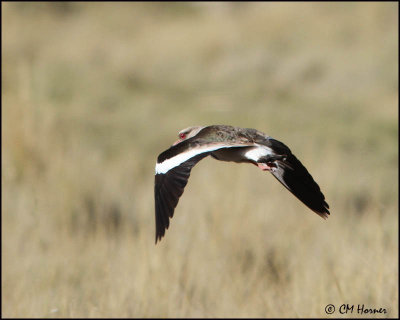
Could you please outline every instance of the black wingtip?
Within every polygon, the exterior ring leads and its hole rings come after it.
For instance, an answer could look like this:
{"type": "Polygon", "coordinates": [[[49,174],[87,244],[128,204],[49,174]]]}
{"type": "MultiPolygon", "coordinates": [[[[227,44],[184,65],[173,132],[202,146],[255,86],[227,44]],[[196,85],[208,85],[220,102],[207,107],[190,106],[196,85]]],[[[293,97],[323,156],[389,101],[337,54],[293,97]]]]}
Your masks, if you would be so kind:
{"type": "Polygon", "coordinates": [[[156,228],[155,244],[155,245],[159,242],[160,242],[163,237],[165,233],[165,229],[161,229],[162,227],[157,229],[157,226],[156,228]]]}
{"type": "Polygon", "coordinates": [[[164,235],[160,232],[159,231],[156,225],[156,233],[155,240],[155,244],[156,246],[157,242],[161,241],[161,240],[163,236],[164,235]]]}
{"type": "Polygon", "coordinates": [[[168,228],[161,224],[156,222],[156,229],[155,244],[156,244],[161,241],[165,234],[165,232],[168,228]]]}
{"type": "Polygon", "coordinates": [[[319,216],[325,220],[328,219],[328,218],[330,214],[329,210],[327,210],[326,207],[324,211],[319,211],[313,210],[315,213],[319,215],[319,216]]]}
{"type": "MultiPolygon", "coordinates": [[[[327,202],[323,200],[324,201],[320,204],[320,208],[318,209],[311,209],[322,218],[325,220],[330,216],[329,206],[327,202]]],[[[306,204],[309,208],[310,206],[306,204]]],[[[321,192],[322,196],[324,195],[321,192]]]]}

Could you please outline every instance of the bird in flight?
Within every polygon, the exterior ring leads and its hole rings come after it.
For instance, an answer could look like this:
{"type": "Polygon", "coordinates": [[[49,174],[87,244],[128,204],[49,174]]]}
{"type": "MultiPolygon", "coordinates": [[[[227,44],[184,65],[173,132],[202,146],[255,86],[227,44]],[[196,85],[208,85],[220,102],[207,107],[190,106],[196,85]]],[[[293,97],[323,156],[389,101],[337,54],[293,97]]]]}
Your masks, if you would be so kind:
{"type": "Polygon", "coordinates": [[[330,214],[329,207],[320,188],[308,171],[285,144],[255,129],[235,127],[226,125],[213,125],[209,126],[195,126],[184,129],[179,132],[179,139],[168,149],[158,156],[155,168],[155,183],[154,187],[155,205],[156,243],[163,237],[169,226],[169,219],[173,217],[174,211],[187,183],[192,168],[202,159],[210,155],[215,159],[223,161],[231,161],[239,163],[250,163],[255,165],[263,171],[268,171],[293,194],[308,207],[324,219],[330,214]]]}

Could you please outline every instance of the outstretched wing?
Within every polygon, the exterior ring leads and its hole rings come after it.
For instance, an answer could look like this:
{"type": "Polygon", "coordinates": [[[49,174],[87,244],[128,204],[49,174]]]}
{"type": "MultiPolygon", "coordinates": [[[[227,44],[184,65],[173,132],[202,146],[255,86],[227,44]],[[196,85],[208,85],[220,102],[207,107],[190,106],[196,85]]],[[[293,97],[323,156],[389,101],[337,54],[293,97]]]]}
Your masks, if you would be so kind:
{"type": "Polygon", "coordinates": [[[175,207],[176,207],[187,183],[190,175],[191,170],[200,160],[209,155],[209,151],[193,157],[190,159],[171,169],[167,172],[163,174],[155,174],[155,181],[154,191],[155,199],[155,208],[156,230],[156,242],[162,238],[169,226],[169,219],[173,217],[175,207]]]}
{"type": "Polygon", "coordinates": [[[191,170],[200,160],[207,156],[212,152],[219,149],[235,147],[249,147],[248,143],[235,144],[223,143],[214,143],[202,144],[193,139],[189,139],[173,146],[159,155],[156,166],[155,184],[154,188],[155,202],[156,242],[162,238],[169,226],[169,219],[173,217],[175,207],[177,206],[179,199],[183,192],[189,178],[191,170]]]}
{"type": "Polygon", "coordinates": [[[293,155],[288,147],[279,141],[271,138],[268,141],[268,146],[274,150],[278,154],[284,154],[287,156],[283,159],[274,161],[275,167],[271,172],[274,177],[281,183],[293,194],[308,207],[323,218],[326,219],[330,213],[329,210],[329,206],[325,200],[325,197],[321,191],[319,186],[307,170],[297,158],[293,155]]]}

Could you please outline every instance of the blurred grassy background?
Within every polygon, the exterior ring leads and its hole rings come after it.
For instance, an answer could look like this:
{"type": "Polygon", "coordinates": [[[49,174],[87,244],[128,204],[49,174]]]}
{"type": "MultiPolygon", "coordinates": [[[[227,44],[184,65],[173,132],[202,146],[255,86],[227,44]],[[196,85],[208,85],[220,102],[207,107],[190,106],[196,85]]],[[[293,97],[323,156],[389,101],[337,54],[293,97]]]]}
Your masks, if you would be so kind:
{"type": "Polygon", "coordinates": [[[364,304],[369,307],[386,308],[390,317],[398,317],[398,16],[398,3],[164,3],[7,3],[2,3],[3,33],[2,230],[2,290],[3,317],[323,317],[326,304],[364,304]],[[155,247],[154,234],[153,174],[156,156],[174,142],[179,130],[190,125],[228,124],[256,128],[286,143],[311,172],[331,205],[331,217],[326,221],[315,215],[271,177],[252,167],[204,159],[194,170],[165,238],[155,247]]]}

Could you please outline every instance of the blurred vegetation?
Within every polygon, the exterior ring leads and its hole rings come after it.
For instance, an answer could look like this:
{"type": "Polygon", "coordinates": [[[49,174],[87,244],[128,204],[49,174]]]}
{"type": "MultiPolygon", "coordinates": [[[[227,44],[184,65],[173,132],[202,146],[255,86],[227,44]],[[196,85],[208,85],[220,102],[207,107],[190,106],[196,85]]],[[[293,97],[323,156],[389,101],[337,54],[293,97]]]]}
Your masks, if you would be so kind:
{"type": "Polygon", "coordinates": [[[323,317],[326,304],[362,304],[374,308],[387,308],[389,318],[398,315],[398,3],[376,3],[8,3],[2,3],[3,66],[2,71],[2,181],[3,317],[323,317]],[[159,245],[154,246],[153,172],[157,155],[171,145],[180,129],[193,125],[226,124],[256,128],[289,145],[319,183],[331,207],[331,216],[326,222],[310,211],[273,179],[249,166],[203,160],[194,170],[165,237],[159,245]]]}

